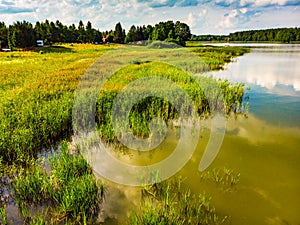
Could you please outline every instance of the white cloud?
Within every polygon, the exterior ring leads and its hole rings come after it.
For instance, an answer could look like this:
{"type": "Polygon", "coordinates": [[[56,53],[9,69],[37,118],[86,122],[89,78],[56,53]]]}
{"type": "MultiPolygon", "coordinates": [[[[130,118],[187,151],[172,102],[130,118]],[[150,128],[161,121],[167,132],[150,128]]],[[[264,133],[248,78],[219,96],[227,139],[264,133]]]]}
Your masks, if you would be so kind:
{"type": "Polygon", "coordinates": [[[190,12],[188,16],[188,18],[186,22],[192,29],[196,24],[196,20],[194,15],[192,15],[194,14],[190,12]]]}
{"type": "Polygon", "coordinates": [[[246,8],[243,8],[239,9],[241,13],[245,14],[246,12],[247,14],[248,9],[246,8]]]}
{"type": "Polygon", "coordinates": [[[207,13],[207,9],[203,9],[198,15],[200,17],[202,17],[206,15],[207,13]]]}
{"type": "Polygon", "coordinates": [[[219,4],[220,3],[226,4],[229,5],[235,2],[237,0],[215,0],[215,3],[219,4]]]}
{"type": "Polygon", "coordinates": [[[235,19],[236,18],[238,14],[238,10],[235,9],[233,10],[228,14],[225,14],[223,20],[219,22],[219,25],[218,23],[217,27],[222,28],[229,28],[233,27],[234,23],[236,22],[235,19]]]}
{"type": "Polygon", "coordinates": [[[241,6],[250,5],[259,6],[257,7],[261,6],[276,5],[284,5],[289,1],[285,0],[241,0],[240,4],[241,6]]]}
{"type": "Polygon", "coordinates": [[[100,0],[8,0],[0,0],[0,21],[4,21],[7,24],[11,24],[16,21],[21,20],[26,20],[33,23],[47,19],[50,21],[54,21],[58,20],[65,24],[69,25],[73,23],[77,25],[80,19],[85,23],[91,20],[93,27],[103,30],[112,30],[117,22],[121,22],[123,28],[128,31],[131,25],[135,25],[154,24],[161,21],[171,20],[178,21],[176,20],[184,21],[190,25],[193,34],[227,34],[239,30],[263,28],[281,26],[287,26],[292,27],[299,26],[300,16],[300,7],[296,7],[300,2],[296,0],[182,0],[178,1],[172,0],[100,0]],[[276,9],[276,18],[273,14],[276,9]],[[284,5],[289,4],[289,6],[284,5]]]}

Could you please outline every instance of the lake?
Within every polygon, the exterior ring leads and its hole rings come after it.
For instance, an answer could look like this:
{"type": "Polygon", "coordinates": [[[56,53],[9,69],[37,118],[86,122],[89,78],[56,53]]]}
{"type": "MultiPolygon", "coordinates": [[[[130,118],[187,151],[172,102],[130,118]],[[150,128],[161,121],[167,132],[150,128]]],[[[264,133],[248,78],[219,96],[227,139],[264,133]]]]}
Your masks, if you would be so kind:
{"type": "MultiPolygon", "coordinates": [[[[241,175],[237,185],[230,187],[202,179],[202,173],[198,171],[198,166],[208,141],[210,133],[210,120],[202,121],[201,136],[195,152],[192,158],[178,174],[184,181],[184,185],[195,193],[205,193],[211,197],[211,201],[216,210],[220,215],[229,217],[230,224],[238,225],[245,224],[266,224],[270,225],[287,224],[300,224],[300,106],[300,45],[260,44],[243,44],[242,46],[251,47],[251,52],[243,56],[237,58],[231,63],[225,66],[224,70],[208,73],[203,75],[226,79],[235,82],[243,82],[252,89],[246,93],[250,98],[248,119],[242,116],[228,119],[225,137],[217,157],[205,172],[226,167],[241,175]]],[[[139,205],[140,196],[138,190],[122,186],[118,186],[114,191],[108,192],[107,201],[104,211],[107,216],[121,220],[129,214],[131,210],[139,205]]],[[[176,144],[176,132],[169,134],[163,144],[156,149],[148,153],[138,154],[131,152],[125,155],[114,152],[115,156],[128,163],[149,164],[160,161],[170,153],[176,144]]]]}
{"type": "MultiPolygon", "coordinates": [[[[245,44],[241,46],[251,47],[250,53],[238,58],[234,62],[227,65],[224,70],[205,74],[235,82],[243,82],[251,88],[248,94],[250,98],[249,103],[249,119],[240,118],[230,120],[227,125],[227,131],[219,155],[210,168],[224,166],[232,168],[240,173],[240,181],[233,192],[223,193],[214,188],[206,192],[211,194],[212,200],[217,210],[231,216],[232,224],[300,224],[300,102],[300,45],[258,44],[245,44]]],[[[200,189],[195,182],[191,182],[195,191],[200,189]]]]}

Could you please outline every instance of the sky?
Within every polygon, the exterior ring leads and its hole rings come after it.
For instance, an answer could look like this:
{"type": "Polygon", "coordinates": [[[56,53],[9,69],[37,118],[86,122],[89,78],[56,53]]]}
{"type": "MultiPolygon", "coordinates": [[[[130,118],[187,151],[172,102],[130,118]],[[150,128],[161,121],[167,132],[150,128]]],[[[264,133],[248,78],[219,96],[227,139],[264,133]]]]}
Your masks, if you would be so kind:
{"type": "Polygon", "coordinates": [[[13,24],[13,22],[26,20],[34,24],[37,21],[54,21],[58,20],[64,24],[69,25],[73,23],[77,26],[81,19],[85,24],[90,21],[93,27],[102,31],[114,29],[116,23],[121,22],[122,26],[127,32],[132,25],[154,25],[159,22],[169,20],[185,22],[189,25],[193,34],[228,34],[236,31],[284,27],[300,27],[300,0],[177,0],[83,0],[0,0],[0,21],[3,21],[7,25],[13,24]]]}

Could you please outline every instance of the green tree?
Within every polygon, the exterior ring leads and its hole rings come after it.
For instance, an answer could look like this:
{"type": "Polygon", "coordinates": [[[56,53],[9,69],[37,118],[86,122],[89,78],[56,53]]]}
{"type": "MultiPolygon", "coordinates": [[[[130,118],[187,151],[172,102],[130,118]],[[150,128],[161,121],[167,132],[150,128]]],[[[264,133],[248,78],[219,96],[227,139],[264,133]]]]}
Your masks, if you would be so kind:
{"type": "Polygon", "coordinates": [[[7,40],[8,30],[4,22],[0,22],[0,50],[3,47],[7,46],[8,44],[7,40]]]}
{"type": "Polygon", "coordinates": [[[157,26],[156,25],[153,29],[152,35],[151,38],[153,40],[160,40],[160,36],[162,36],[160,34],[162,33],[159,27],[157,26]]]}
{"type": "Polygon", "coordinates": [[[102,42],[102,37],[103,37],[101,32],[99,30],[95,30],[96,29],[93,30],[94,32],[95,39],[93,40],[98,43],[102,42]]]}
{"type": "Polygon", "coordinates": [[[59,21],[57,20],[55,24],[56,30],[56,31],[58,34],[58,40],[56,41],[61,42],[66,42],[66,33],[64,29],[64,25],[59,21]]]}
{"type": "Polygon", "coordinates": [[[124,39],[122,26],[121,26],[120,22],[116,24],[114,32],[114,36],[113,41],[116,43],[124,43],[124,39]]]}
{"type": "Polygon", "coordinates": [[[173,21],[167,21],[167,23],[166,21],[164,25],[165,27],[165,31],[167,35],[167,38],[172,38],[173,40],[174,36],[175,25],[173,21]]]}
{"type": "Polygon", "coordinates": [[[137,41],[137,30],[135,26],[133,25],[132,25],[125,38],[125,43],[128,43],[137,41]]]}
{"type": "Polygon", "coordinates": [[[145,39],[144,36],[143,30],[142,26],[138,26],[136,32],[137,36],[136,41],[141,41],[145,39]]]}
{"type": "Polygon", "coordinates": [[[50,29],[51,37],[50,41],[53,43],[55,43],[59,41],[59,31],[54,23],[55,22],[50,22],[50,29]]]}
{"type": "Polygon", "coordinates": [[[179,45],[185,46],[185,42],[191,38],[191,33],[190,29],[188,25],[179,21],[178,20],[175,24],[175,36],[176,40],[179,45]]]}
{"type": "Polygon", "coordinates": [[[14,49],[12,48],[16,47],[17,43],[16,45],[16,32],[13,27],[14,26],[9,26],[8,32],[7,36],[8,34],[8,45],[10,49],[14,49]]]}
{"type": "Polygon", "coordinates": [[[152,38],[153,27],[151,25],[147,25],[147,26],[144,30],[144,36],[145,40],[151,40],[152,38]]]}
{"type": "Polygon", "coordinates": [[[76,43],[78,41],[79,33],[78,35],[78,30],[76,28],[75,24],[73,24],[69,26],[68,29],[67,36],[66,38],[67,42],[72,43],[76,43]]]}
{"type": "Polygon", "coordinates": [[[86,41],[90,43],[93,43],[95,40],[95,35],[96,37],[95,32],[94,29],[93,31],[92,25],[90,21],[88,21],[86,27],[86,41]]]}
{"type": "Polygon", "coordinates": [[[40,22],[37,21],[34,28],[35,36],[35,37],[37,40],[42,39],[43,39],[44,34],[43,36],[43,30],[40,22]]]}
{"type": "Polygon", "coordinates": [[[167,37],[168,34],[166,34],[166,30],[163,22],[158,23],[160,24],[156,24],[153,30],[152,35],[152,40],[157,40],[164,41],[167,37]]]}
{"type": "Polygon", "coordinates": [[[51,31],[50,24],[48,20],[44,20],[46,21],[43,23],[41,23],[42,28],[43,32],[43,37],[40,39],[43,39],[45,44],[50,44],[52,35],[51,36],[51,31]]]}
{"type": "Polygon", "coordinates": [[[22,47],[20,48],[30,47],[35,45],[35,35],[33,27],[31,23],[25,21],[21,22],[17,21],[17,22],[10,26],[9,28],[8,39],[8,43],[10,47],[22,47]]]}
{"type": "Polygon", "coordinates": [[[81,43],[85,43],[86,41],[86,34],[84,25],[82,21],[82,20],[79,21],[78,30],[78,35],[79,33],[78,37],[78,41],[81,43]]]}

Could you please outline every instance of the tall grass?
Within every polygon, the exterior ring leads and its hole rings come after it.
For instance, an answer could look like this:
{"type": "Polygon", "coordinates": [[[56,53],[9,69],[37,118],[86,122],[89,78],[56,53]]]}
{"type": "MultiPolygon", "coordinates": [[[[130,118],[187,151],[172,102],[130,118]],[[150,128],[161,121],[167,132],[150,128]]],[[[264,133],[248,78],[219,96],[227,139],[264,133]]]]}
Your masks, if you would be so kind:
{"type": "Polygon", "coordinates": [[[51,48],[45,50],[45,54],[39,54],[35,52],[26,52],[0,53],[0,64],[1,66],[0,75],[0,154],[4,162],[24,164],[41,149],[57,142],[70,135],[72,131],[72,122],[71,111],[73,100],[73,94],[82,75],[91,63],[109,49],[107,47],[88,45],[75,45],[77,46],[63,45],[64,49],[68,49],[68,51],[55,51],[51,48]]]}
{"type": "Polygon", "coordinates": [[[173,224],[184,225],[202,225],[221,224],[227,222],[227,217],[218,215],[215,210],[215,208],[211,206],[210,199],[206,194],[194,195],[188,190],[185,190],[181,185],[180,179],[176,181],[170,181],[159,184],[156,184],[152,186],[146,186],[143,191],[144,203],[141,205],[141,209],[139,213],[133,213],[127,222],[127,224],[134,225],[146,224],[151,225],[158,225],[156,224],[165,225],[173,224]]]}
{"type": "MultiPolygon", "coordinates": [[[[36,52],[24,52],[0,53],[0,126],[0,154],[4,162],[24,164],[41,149],[67,137],[72,133],[72,108],[74,92],[82,76],[86,70],[95,60],[112,47],[89,45],[64,45],[56,47],[43,49],[44,55],[36,52]]],[[[175,79],[184,85],[194,100],[200,99],[199,104],[199,111],[208,105],[203,103],[203,99],[198,91],[192,87],[192,83],[188,77],[168,66],[144,62],[144,63],[135,64],[119,72],[114,84],[107,85],[97,103],[98,115],[96,119],[102,123],[99,128],[104,136],[109,140],[113,139],[113,132],[109,125],[104,129],[102,124],[108,123],[110,117],[105,113],[109,109],[113,98],[119,90],[128,81],[136,77],[164,74],[166,78],[175,79]]],[[[234,48],[201,47],[192,49],[212,68],[220,67],[234,56],[242,54],[247,51],[234,48]]],[[[233,95],[228,95],[229,99],[235,102],[240,100],[234,97],[237,93],[242,94],[240,85],[227,84],[225,90],[229,88],[233,95]]],[[[167,104],[163,104],[162,117],[173,117],[174,111],[167,104]]],[[[144,128],[135,130],[136,134],[142,131],[141,135],[145,136],[144,128]]],[[[156,107],[162,106],[161,101],[156,107]]]]}
{"type": "Polygon", "coordinates": [[[103,185],[98,182],[92,173],[91,169],[81,155],[69,155],[66,142],[61,146],[61,151],[50,158],[51,171],[46,171],[39,165],[34,164],[28,169],[19,172],[18,176],[13,181],[13,188],[15,195],[15,203],[19,206],[21,214],[26,221],[37,220],[36,216],[42,217],[46,221],[58,222],[64,220],[82,222],[88,218],[94,219],[98,212],[103,196],[103,185]],[[36,208],[31,208],[42,205],[42,212],[36,208]],[[47,217],[47,214],[52,214],[51,218],[47,217]],[[38,211],[41,213],[36,215],[35,211],[38,211]]]}
{"type": "Polygon", "coordinates": [[[191,48],[193,52],[194,52],[209,66],[211,70],[215,70],[222,69],[224,64],[231,62],[234,57],[240,56],[251,51],[247,48],[237,47],[232,47],[228,46],[224,47],[216,46],[201,46],[199,47],[193,47],[191,48]]]}
{"type": "MultiPolygon", "coordinates": [[[[178,69],[173,66],[162,63],[157,63],[152,62],[136,65],[131,65],[117,72],[105,85],[101,91],[97,100],[96,115],[96,121],[100,135],[105,140],[111,142],[117,141],[112,124],[112,117],[111,113],[113,104],[118,94],[126,85],[135,80],[145,77],[162,77],[172,81],[184,90],[192,100],[198,112],[199,117],[207,115],[213,110],[209,107],[224,107],[227,114],[232,112],[236,114],[245,113],[247,106],[245,101],[245,95],[244,84],[240,83],[231,83],[227,80],[222,81],[218,80],[217,82],[224,97],[224,106],[218,106],[209,101],[204,90],[210,90],[210,85],[213,86],[215,82],[213,78],[197,76],[193,77],[178,69]],[[198,82],[204,85],[201,88],[198,84],[198,82]]],[[[156,117],[162,118],[166,122],[173,120],[178,118],[178,112],[174,105],[164,99],[159,97],[149,96],[134,104],[130,112],[129,120],[132,131],[134,135],[144,138],[149,136],[149,122],[156,117]]],[[[133,99],[125,95],[122,100],[124,104],[118,108],[119,114],[126,111],[126,106],[133,99]]],[[[178,102],[182,102],[183,96],[177,94],[176,98],[178,102]]],[[[218,93],[211,90],[211,96],[216,95],[216,100],[218,97],[218,93]]],[[[180,105],[181,109],[189,109],[188,106],[180,105]]],[[[160,91],[165,94],[165,88],[160,91]]],[[[159,93],[159,86],[156,91],[159,93]]]]}
{"type": "Polygon", "coordinates": [[[0,205],[0,224],[7,225],[8,223],[6,211],[6,205],[4,204],[5,205],[0,205]]]}

